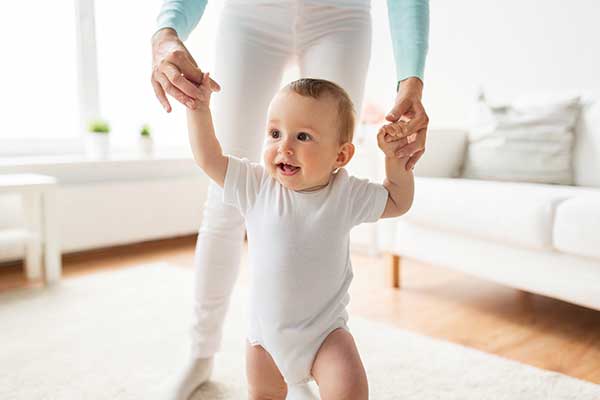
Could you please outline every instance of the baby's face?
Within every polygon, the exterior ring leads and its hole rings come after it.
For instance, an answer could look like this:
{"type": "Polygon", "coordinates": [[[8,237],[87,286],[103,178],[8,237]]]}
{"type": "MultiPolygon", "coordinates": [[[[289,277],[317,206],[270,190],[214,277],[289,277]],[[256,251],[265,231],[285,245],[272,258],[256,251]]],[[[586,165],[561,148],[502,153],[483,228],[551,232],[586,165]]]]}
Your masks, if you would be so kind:
{"type": "Polygon", "coordinates": [[[328,95],[318,99],[302,96],[292,91],[280,91],[272,100],[268,111],[266,140],[265,144],[264,161],[267,171],[284,186],[293,190],[316,190],[326,185],[329,181],[332,171],[346,164],[352,156],[353,148],[350,143],[342,144],[339,140],[338,125],[337,118],[338,114],[336,101],[328,95]],[[348,145],[352,147],[349,157],[347,150],[348,145]]]}

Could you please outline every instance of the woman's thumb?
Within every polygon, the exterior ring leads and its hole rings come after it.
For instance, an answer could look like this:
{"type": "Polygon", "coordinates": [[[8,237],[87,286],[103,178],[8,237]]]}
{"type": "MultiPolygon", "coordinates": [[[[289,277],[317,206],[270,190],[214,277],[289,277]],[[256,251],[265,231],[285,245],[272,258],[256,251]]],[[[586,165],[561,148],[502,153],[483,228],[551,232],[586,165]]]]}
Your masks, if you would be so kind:
{"type": "Polygon", "coordinates": [[[387,114],[385,118],[389,121],[391,122],[395,122],[401,118],[406,112],[408,112],[410,106],[409,102],[403,101],[395,104],[391,111],[387,114]]]}

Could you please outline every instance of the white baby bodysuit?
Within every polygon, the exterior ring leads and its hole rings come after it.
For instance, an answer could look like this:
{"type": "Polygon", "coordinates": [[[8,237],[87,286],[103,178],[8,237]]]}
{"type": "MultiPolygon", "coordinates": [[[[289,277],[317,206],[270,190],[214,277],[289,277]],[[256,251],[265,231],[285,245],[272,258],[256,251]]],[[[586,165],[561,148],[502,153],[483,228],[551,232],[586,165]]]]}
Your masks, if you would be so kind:
{"type": "Polygon", "coordinates": [[[346,309],[349,300],[348,289],[353,276],[349,250],[349,232],[352,227],[363,222],[373,222],[379,219],[386,205],[388,193],[384,186],[350,176],[343,168],[333,175],[327,187],[311,192],[299,192],[286,188],[268,174],[262,165],[229,156],[224,186],[224,202],[238,208],[246,220],[250,263],[251,288],[250,293],[250,322],[248,340],[253,345],[259,344],[268,351],[288,384],[294,384],[309,381],[311,368],[318,349],[329,333],[338,328],[348,329],[346,323],[348,316],[346,309]]]}

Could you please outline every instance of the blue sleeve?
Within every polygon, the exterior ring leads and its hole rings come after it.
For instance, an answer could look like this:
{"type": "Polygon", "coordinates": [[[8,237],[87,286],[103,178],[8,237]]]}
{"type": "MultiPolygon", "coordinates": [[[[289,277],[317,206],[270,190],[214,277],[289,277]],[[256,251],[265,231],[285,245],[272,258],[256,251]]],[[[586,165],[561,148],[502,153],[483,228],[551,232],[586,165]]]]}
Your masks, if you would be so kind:
{"type": "Polygon", "coordinates": [[[165,0],[162,5],[161,9],[157,18],[157,27],[155,31],[165,28],[173,28],[177,33],[181,40],[186,40],[192,31],[196,26],[200,20],[204,12],[208,0],[165,0]]]}
{"type": "Polygon", "coordinates": [[[428,47],[429,25],[429,0],[387,0],[388,12],[391,36],[396,66],[397,82],[410,77],[416,76],[423,80],[424,76],[425,63],[428,47]]]}

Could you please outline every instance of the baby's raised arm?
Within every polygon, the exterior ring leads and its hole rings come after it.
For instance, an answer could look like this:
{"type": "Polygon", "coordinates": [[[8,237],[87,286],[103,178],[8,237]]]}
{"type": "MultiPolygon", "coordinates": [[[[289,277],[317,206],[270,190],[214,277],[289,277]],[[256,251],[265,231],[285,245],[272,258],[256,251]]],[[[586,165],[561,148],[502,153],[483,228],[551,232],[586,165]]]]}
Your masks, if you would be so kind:
{"type": "Polygon", "coordinates": [[[387,203],[381,218],[388,218],[400,216],[408,211],[411,207],[414,195],[414,179],[412,170],[406,171],[406,164],[410,157],[398,158],[395,153],[399,140],[406,140],[406,138],[399,138],[390,134],[392,129],[397,129],[402,122],[396,122],[395,126],[387,125],[381,128],[378,134],[378,144],[385,155],[385,160],[386,178],[383,184],[389,192],[387,203]]]}
{"type": "Polygon", "coordinates": [[[214,130],[210,108],[210,98],[212,91],[209,81],[209,74],[204,72],[202,81],[199,86],[202,95],[198,100],[198,104],[195,110],[191,110],[187,108],[188,134],[191,147],[195,161],[214,182],[223,188],[228,163],[228,159],[223,153],[221,146],[216,137],[214,130]]]}

